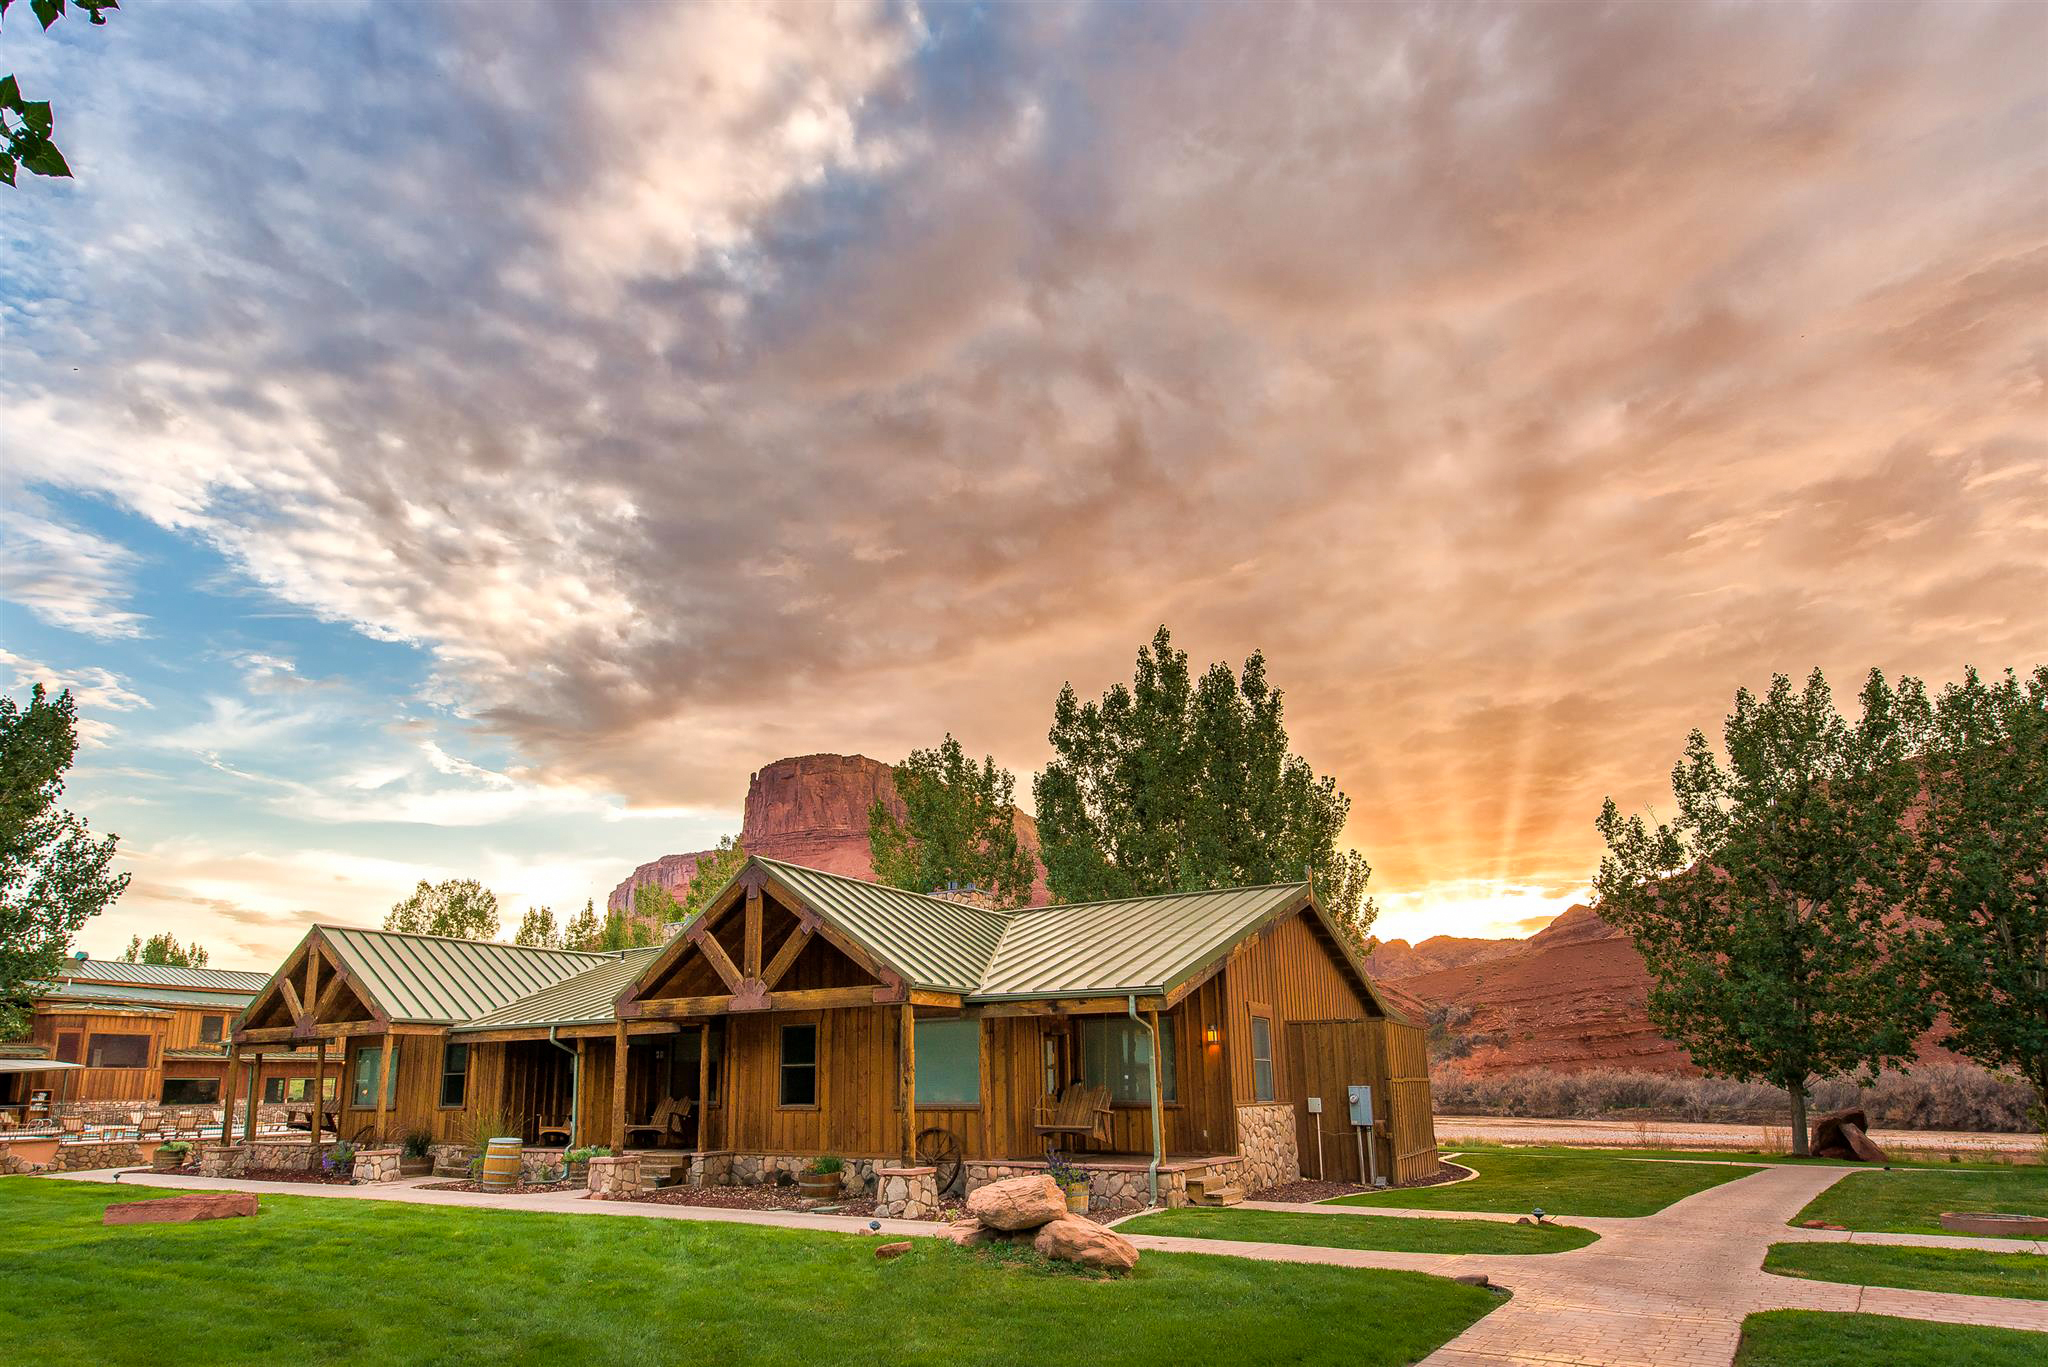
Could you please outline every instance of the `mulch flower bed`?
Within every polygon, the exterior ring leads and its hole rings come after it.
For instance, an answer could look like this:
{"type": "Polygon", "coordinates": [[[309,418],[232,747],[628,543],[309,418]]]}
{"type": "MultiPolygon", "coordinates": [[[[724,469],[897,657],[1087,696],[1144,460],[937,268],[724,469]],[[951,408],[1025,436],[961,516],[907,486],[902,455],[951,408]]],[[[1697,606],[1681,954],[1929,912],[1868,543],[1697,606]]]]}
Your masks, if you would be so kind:
{"type": "Polygon", "coordinates": [[[536,1184],[522,1183],[507,1187],[488,1187],[479,1181],[464,1180],[426,1183],[420,1185],[417,1190],[475,1192],[497,1194],[528,1194],[572,1192],[581,1189],[578,1184],[566,1183],[536,1184]]]}
{"type": "MultiPolygon", "coordinates": [[[[797,1187],[764,1184],[752,1186],[717,1186],[703,1187],[675,1186],[646,1190],[602,1199],[717,1209],[802,1211],[813,1208],[797,1187]]],[[[870,1196],[827,1203],[837,1208],[829,1213],[857,1217],[874,1215],[875,1202],[870,1196]]]]}
{"type": "Polygon", "coordinates": [[[239,1179],[244,1180],[332,1185],[352,1184],[353,1178],[346,1174],[329,1174],[323,1171],[296,1168],[292,1169],[256,1169],[246,1170],[236,1175],[239,1179]]]}
{"type": "Polygon", "coordinates": [[[1463,1169],[1440,1162],[1436,1171],[1427,1177],[1382,1188],[1374,1188],[1360,1184],[1306,1179],[1281,1184],[1247,1193],[1247,1200],[1296,1203],[1311,1203],[1378,1190],[1383,1191],[1432,1186],[1458,1180],[1466,1175],[1463,1169]]]}

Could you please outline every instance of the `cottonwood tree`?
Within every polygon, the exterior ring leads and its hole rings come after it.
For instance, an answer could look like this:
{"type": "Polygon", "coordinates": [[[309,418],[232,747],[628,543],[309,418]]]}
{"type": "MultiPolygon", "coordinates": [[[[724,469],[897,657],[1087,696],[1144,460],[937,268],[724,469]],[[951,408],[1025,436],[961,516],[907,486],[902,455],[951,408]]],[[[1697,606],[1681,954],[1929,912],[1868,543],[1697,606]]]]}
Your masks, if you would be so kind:
{"type": "Polygon", "coordinates": [[[487,941],[496,937],[501,926],[496,895],[472,879],[450,880],[433,885],[422,879],[409,897],[393,905],[382,927],[387,930],[487,941]]]}
{"type": "Polygon", "coordinates": [[[1932,1011],[1905,959],[1899,930],[1904,852],[1911,838],[1903,821],[1918,784],[1909,755],[1914,730],[1880,672],[1872,671],[1862,693],[1863,716],[1853,726],[1838,714],[1823,675],[1816,669],[1799,692],[1781,674],[1761,699],[1741,689],[1723,728],[1726,766],[1696,729],[1671,774],[1676,816],[1652,826],[1605,801],[1596,826],[1608,848],[1594,882],[1599,914],[1631,935],[1651,975],[1649,1018],[1710,1074],[1780,1086],[1788,1095],[1795,1154],[1807,1153],[1806,1100],[1811,1081],[1909,1063],[1915,1038],[1931,1023],[1932,1011]]]}
{"type": "Polygon", "coordinates": [[[884,801],[876,800],[869,812],[869,844],[878,881],[925,894],[952,884],[969,884],[988,894],[1000,906],[1015,906],[1027,901],[1035,878],[1034,859],[1018,838],[1013,808],[1015,776],[986,755],[979,765],[966,758],[959,742],[949,732],[938,748],[915,750],[894,769],[894,787],[904,806],[906,817],[900,823],[884,801]]]}
{"type": "MultiPolygon", "coordinates": [[[[0,76],[0,181],[12,186],[16,181],[17,167],[43,177],[70,177],[71,170],[52,140],[54,117],[49,101],[26,101],[14,75],[0,76]]],[[[45,31],[67,12],[67,0],[28,0],[31,10],[45,31]]],[[[70,0],[70,7],[86,13],[92,25],[105,25],[103,10],[118,8],[118,0],[70,0]]],[[[15,1],[0,0],[0,24],[15,1]]]]}
{"type": "Polygon", "coordinates": [[[131,963],[199,968],[206,966],[209,958],[208,952],[196,942],[188,947],[180,945],[175,936],[167,932],[159,932],[145,941],[138,935],[131,937],[131,942],[122,955],[122,960],[131,963]]]}
{"type": "Polygon", "coordinates": [[[661,920],[670,923],[687,923],[700,914],[710,899],[723,890],[745,865],[749,856],[737,836],[721,837],[715,849],[701,856],[680,901],[670,897],[670,910],[661,920]]]}
{"type": "Polygon", "coordinates": [[[36,984],[57,974],[77,930],[112,903],[129,883],[130,874],[111,872],[119,837],[93,838],[85,821],[55,805],[77,748],[76,707],[68,689],[52,699],[36,684],[24,709],[11,697],[0,696],[0,1039],[12,1038],[27,1029],[36,984]]]}
{"type": "Polygon", "coordinates": [[[1944,1045],[1992,1069],[2012,1068],[2036,1088],[2037,1122],[2048,1132],[2048,666],[2039,666],[2023,679],[2011,671],[1988,684],[1972,670],[1925,709],[1928,721],[1920,773],[1925,788],[1917,815],[1908,905],[1917,922],[1916,944],[1930,990],[1950,1020],[1944,1045]]]}
{"type": "Polygon", "coordinates": [[[543,906],[527,910],[523,915],[512,942],[521,946],[552,949],[564,948],[562,931],[557,927],[550,907],[543,906]]]}
{"type": "Polygon", "coordinates": [[[594,902],[587,898],[585,908],[568,922],[563,932],[563,947],[572,950],[588,951],[597,949],[604,932],[604,926],[594,911],[594,902]]]}
{"type": "Polygon", "coordinates": [[[1268,686],[1263,653],[1253,652],[1238,674],[1216,662],[1197,681],[1163,625],[1139,653],[1131,686],[1117,683],[1096,702],[1080,703],[1070,683],[1060,690],[1049,737],[1056,755],[1034,782],[1042,860],[1057,898],[1074,901],[1313,878],[1320,901],[1362,950],[1377,908],[1365,894],[1371,869],[1361,853],[1337,845],[1350,810],[1350,799],[1288,748],[1281,692],[1268,686]]]}

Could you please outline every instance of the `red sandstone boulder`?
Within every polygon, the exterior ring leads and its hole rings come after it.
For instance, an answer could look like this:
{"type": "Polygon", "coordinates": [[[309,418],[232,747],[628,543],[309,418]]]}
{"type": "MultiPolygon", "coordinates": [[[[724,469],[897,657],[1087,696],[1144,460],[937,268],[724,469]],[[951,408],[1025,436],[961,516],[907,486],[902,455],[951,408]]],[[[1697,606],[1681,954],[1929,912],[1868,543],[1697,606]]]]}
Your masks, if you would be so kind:
{"type": "Polygon", "coordinates": [[[967,1213],[983,1224],[997,1230],[1012,1231],[1034,1229],[1067,1214],[1065,1194],[1050,1176],[1036,1175],[1013,1178],[988,1184],[971,1192],[967,1199],[967,1213]]]}
{"type": "Polygon", "coordinates": [[[913,1246],[911,1241],[903,1240],[880,1245],[875,1248],[875,1257],[879,1260],[888,1260],[893,1259],[911,1251],[913,1246]]]}
{"type": "Polygon", "coordinates": [[[103,1217],[103,1227],[152,1223],[186,1223],[206,1220],[252,1216],[258,1214],[258,1197],[255,1193],[237,1192],[222,1192],[114,1204],[107,1207],[103,1217]]]}
{"type": "Polygon", "coordinates": [[[1882,1163],[1888,1161],[1886,1153],[1866,1136],[1868,1122],[1864,1112],[1859,1109],[1848,1109],[1820,1117],[1812,1126],[1810,1149],[1814,1156],[1882,1163]]]}
{"type": "Polygon", "coordinates": [[[1005,1237],[1003,1233],[989,1228],[978,1219],[970,1217],[952,1222],[939,1236],[961,1247],[970,1247],[997,1241],[1005,1237]]]}
{"type": "Polygon", "coordinates": [[[1138,1250],[1127,1239],[1084,1217],[1072,1214],[1065,1214],[1041,1227],[1034,1238],[1033,1247],[1042,1255],[1104,1270],[1129,1271],[1138,1260],[1138,1250]]]}

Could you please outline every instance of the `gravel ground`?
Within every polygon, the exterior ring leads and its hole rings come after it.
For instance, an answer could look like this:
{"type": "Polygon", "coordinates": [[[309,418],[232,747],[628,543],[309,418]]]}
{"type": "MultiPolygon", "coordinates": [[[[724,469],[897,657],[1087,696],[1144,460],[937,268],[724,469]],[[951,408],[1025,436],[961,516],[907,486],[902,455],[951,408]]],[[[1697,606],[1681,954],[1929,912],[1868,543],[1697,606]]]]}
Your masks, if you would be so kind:
{"type": "Polygon", "coordinates": [[[556,1193],[576,1190],[575,1185],[570,1183],[536,1184],[521,1183],[510,1187],[488,1187],[479,1181],[462,1180],[427,1183],[420,1184],[419,1190],[474,1192],[489,1192],[496,1194],[556,1193]]]}
{"type": "MultiPolygon", "coordinates": [[[[328,1185],[349,1185],[353,1179],[346,1175],[330,1175],[321,1171],[297,1168],[293,1169],[264,1169],[246,1170],[236,1175],[245,1180],[277,1182],[292,1182],[328,1185]]],[[[197,1175],[199,1169],[194,1168],[177,1170],[197,1175]]]]}

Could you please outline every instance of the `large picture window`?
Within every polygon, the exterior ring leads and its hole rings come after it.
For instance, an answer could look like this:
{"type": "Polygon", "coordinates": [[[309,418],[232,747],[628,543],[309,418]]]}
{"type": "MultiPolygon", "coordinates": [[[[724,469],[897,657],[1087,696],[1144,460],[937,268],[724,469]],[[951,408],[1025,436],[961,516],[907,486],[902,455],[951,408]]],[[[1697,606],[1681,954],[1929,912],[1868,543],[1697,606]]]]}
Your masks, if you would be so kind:
{"type": "Polygon", "coordinates": [[[779,1104],[785,1106],[816,1106],[818,1093],[817,1076],[817,1026],[812,1024],[782,1026],[780,1033],[780,1073],[779,1104]]]}
{"type": "Polygon", "coordinates": [[[915,1021],[915,1099],[917,1105],[978,1105],[980,1101],[980,1049],[981,1025],[978,1019],[933,1019],[915,1021]]]}
{"type": "MultiPolygon", "coordinates": [[[[1124,1104],[1150,1104],[1151,1033],[1144,1024],[1122,1017],[1086,1017],[1081,1024],[1082,1072],[1087,1083],[1108,1087],[1113,1102],[1124,1104]]],[[[1164,1102],[1177,1101],[1175,1036],[1171,1021],[1159,1022],[1160,1092],[1164,1102]]]]}
{"type": "MultiPolygon", "coordinates": [[[[286,1100],[290,1102],[303,1102],[309,1099],[313,1080],[309,1077],[289,1078],[286,1091],[286,1100]]],[[[334,1100],[336,1092],[336,1079],[330,1075],[323,1079],[322,1088],[323,1100],[329,1102],[334,1100]]]]}
{"type": "Polygon", "coordinates": [[[466,1093],[466,1079],[470,1047],[465,1043],[448,1043],[444,1048],[440,1090],[440,1106],[449,1108],[462,1107],[466,1093]]]}
{"type": "Polygon", "coordinates": [[[193,1105],[216,1104],[220,1101],[221,1081],[216,1078],[165,1078],[160,1099],[164,1105],[193,1105]]]}
{"type": "Polygon", "coordinates": [[[130,1034],[105,1034],[95,1033],[90,1038],[87,1061],[88,1066],[110,1068],[145,1068],[149,1066],[150,1048],[150,1036],[130,1034]]]}
{"type": "MultiPolygon", "coordinates": [[[[381,1068],[381,1046],[367,1046],[356,1049],[351,1098],[351,1106],[358,1109],[374,1109],[377,1104],[376,1098],[379,1072],[381,1068]]],[[[394,1050],[391,1076],[385,1080],[387,1106],[396,1106],[396,1088],[399,1059],[394,1050]]]]}
{"type": "Polygon", "coordinates": [[[1271,1022],[1269,1017],[1255,1014],[1251,1018],[1251,1040],[1254,1100],[1258,1102],[1272,1102],[1275,1098],[1275,1079],[1271,1039],[1271,1022]]]}

